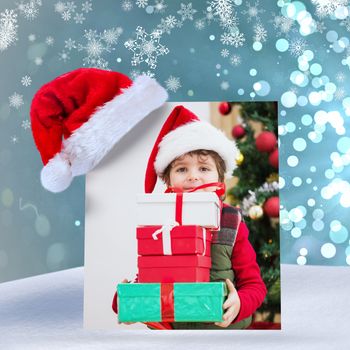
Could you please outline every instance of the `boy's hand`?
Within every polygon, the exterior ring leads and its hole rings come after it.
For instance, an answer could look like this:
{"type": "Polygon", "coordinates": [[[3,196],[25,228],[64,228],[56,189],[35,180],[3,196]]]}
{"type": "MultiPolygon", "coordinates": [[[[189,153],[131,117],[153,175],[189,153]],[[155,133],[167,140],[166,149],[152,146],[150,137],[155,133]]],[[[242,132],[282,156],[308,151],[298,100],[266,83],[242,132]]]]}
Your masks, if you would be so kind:
{"type": "MultiPolygon", "coordinates": [[[[128,325],[134,324],[136,322],[119,322],[117,323],[122,323],[128,325]]],[[[122,280],[121,283],[129,283],[128,278],[127,280],[126,278],[122,280]]]]}
{"type": "Polygon", "coordinates": [[[229,292],[227,299],[224,303],[223,305],[223,309],[227,311],[223,314],[223,322],[215,322],[215,325],[225,328],[228,327],[237,316],[240,310],[241,304],[239,296],[236,289],[233,284],[229,279],[226,279],[226,284],[228,288],[229,292]]]}

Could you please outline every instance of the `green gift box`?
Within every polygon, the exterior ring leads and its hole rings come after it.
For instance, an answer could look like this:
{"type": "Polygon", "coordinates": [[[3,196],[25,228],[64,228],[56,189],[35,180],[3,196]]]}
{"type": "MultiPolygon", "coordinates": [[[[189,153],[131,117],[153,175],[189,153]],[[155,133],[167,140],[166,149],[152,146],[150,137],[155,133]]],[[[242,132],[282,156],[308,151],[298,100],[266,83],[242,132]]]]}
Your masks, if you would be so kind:
{"type": "Polygon", "coordinates": [[[218,322],[222,321],[223,311],[222,306],[227,294],[226,284],[223,282],[210,282],[208,283],[125,283],[117,285],[118,299],[118,317],[120,322],[218,322]]]}

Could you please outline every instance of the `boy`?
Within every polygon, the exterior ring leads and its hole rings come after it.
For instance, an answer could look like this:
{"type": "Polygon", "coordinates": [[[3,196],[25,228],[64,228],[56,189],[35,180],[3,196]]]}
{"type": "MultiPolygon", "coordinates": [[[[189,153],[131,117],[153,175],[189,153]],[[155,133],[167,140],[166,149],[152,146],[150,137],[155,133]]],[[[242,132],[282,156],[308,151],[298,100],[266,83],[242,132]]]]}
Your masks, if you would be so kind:
{"type": "MultiPolygon", "coordinates": [[[[189,191],[201,185],[218,182],[223,182],[225,177],[231,176],[236,165],[235,161],[238,151],[234,142],[227,139],[223,133],[208,123],[200,121],[197,116],[182,106],[176,106],[164,124],[155,143],[148,162],[145,179],[145,193],[153,192],[158,176],[163,180],[168,187],[177,188],[185,192],[189,191]]],[[[220,231],[213,231],[211,250],[212,266],[210,272],[210,281],[225,281],[229,292],[227,300],[223,304],[224,313],[222,322],[212,323],[178,322],[172,323],[172,329],[242,329],[248,327],[251,322],[251,316],[262,303],[266,294],[266,287],[260,276],[260,270],[256,262],[256,255],[248,239],[248,230],[246,225],[242,220],[242,216],[239,209],[224,204],[222,209],[220,231]]],[[[209,191],[215,191],[216,187],[210,187],[202,190],[209,191]]]]}
{"type": "MultiPolygon", "coordinates": [[[[164,124],[152,150],[147,167],[145,181],[145,193],[152,193],[158,176],[164,181],[167,186],[180,188],[184,191],[188,191],[203,184],[215,182],[223,182],[225,177],[230,177],[235,167],[238,151],[234,142],[229,140],[222,132],[208,123],[199,120],[197,116],[182,106],[176,106],[164,124]]],[[[240,210],[224,204],[221,217],[221,230],[213,233],[211,248],[212,264],[210,276],[212,281],[225,280],[229,291],[228,297],[223,306],[225,311],[222,322],[214,324],[210,323],[172,323],[173,328],[177,329],[192,328],[204,329],[227,328],[245,328],[251,323],[251,316],[262,303],[266,294],[266,287],[260,276],[260,270],[256,262],[256,255],[248,239],[248,230],[246,225],[242,220],[242,216],[240,210]]],[[[204,190],[215,190],[215,187],[204,190]]]]}

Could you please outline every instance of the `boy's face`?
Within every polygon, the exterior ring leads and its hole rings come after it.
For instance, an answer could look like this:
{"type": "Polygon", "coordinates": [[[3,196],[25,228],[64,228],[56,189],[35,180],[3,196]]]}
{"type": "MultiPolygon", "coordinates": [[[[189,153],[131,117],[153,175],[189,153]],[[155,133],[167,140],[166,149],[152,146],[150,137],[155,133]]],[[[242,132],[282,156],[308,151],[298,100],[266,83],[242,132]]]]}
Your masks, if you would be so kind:
{"type": "MultiPolygon", "coordinates": [[[[174,161],[171,168],[170,173],[170,187],[182,188],[184,192],[190,191],[192,189],[201,185],[213,182],[219,182],[219,177],[216,165],[214,159],[209,155],[192,155],[186,154],[179,159],[174,161]]],[[[215,186],[214,188],[208,188],[202,190],[204,191],[211,191],[215,190],[215,186]]]]}

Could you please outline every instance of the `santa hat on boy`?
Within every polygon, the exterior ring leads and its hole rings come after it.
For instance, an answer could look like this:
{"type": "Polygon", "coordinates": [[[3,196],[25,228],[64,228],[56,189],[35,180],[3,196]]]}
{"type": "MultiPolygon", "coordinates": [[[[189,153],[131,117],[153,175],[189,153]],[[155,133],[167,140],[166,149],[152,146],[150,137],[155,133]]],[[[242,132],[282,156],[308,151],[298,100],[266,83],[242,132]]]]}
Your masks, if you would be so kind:
{"type": "Polygon", "coordinates": [[[239,152],[234,141],[228,139],[222,131],[216,128],[209,123],[201,120],[192,112],[182,106],[176,106],[171,113],[165,122],[156,140],[148,161],[145,178],[145,193],[152,193],[157,181],[157,175],[160,176],[171,162],[178,157],[188,152],[201,149],[215,151],[224,160],[226,167],[226,178],[231,177],[234,169],[236,168],[236,160],[239,152]]]}
{"type": "Polygon", "coordinates": [[[62,75],[41,87],[33,99],[30,112],[32,132],[37,147],[40,153],[44,166],[41,172],[41,182],[44,188],[53,192],[59,192],[65,190],[70,184],[74,176],[85,174],[96,166],[115,144],[135,125],[151,112],[161,106],[167,100],[167,93],[155,80],[145,75],[137,77],[133,82],[126,76],[120,73],[93,68],[80,68],[62,75]]]}

